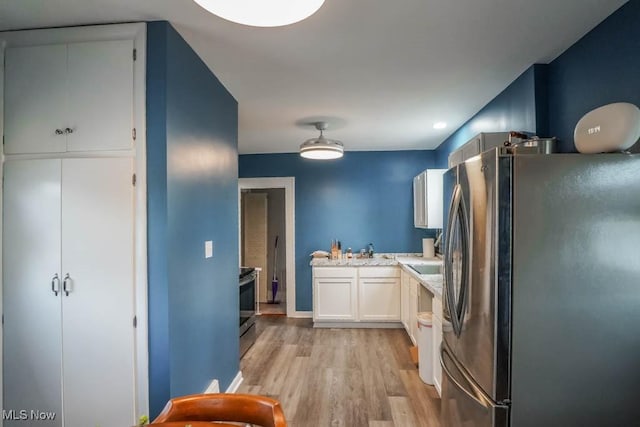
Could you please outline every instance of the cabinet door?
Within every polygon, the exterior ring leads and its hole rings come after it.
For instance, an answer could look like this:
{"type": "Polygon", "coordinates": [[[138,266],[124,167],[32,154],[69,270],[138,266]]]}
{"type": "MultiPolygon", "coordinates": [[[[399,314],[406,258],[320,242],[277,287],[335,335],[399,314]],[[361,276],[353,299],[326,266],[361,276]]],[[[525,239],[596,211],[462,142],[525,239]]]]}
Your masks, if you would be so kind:
{"type": "Polygon", "coordinates": [[[67,151],[123,150],[132,148],[133,110],[133,40],[119,40],[68,44],[69,113],[65,125],[73,131],[67,135],[67,151]]]}
{"type": "MultiPolygon", "coordinates": [[[[62,419],[61,348],[61,297],[52,290],[52,281],[60,272],[60,190],[61,160],[7,161],[4,166],[3,269],[3,312],[4,316],[3,339],[4,410],[35,409],[56,414],[55,421],[37,421],[38,426],[61,426],[62,419]]],[[[4,426],[27,425],[24,421],[4,419],[4,426]]],[[[53,286],[59,285],[55,280],[53,286]]]]}
{"type": "Polygon", "coordinates": [[[433,355],[432,353],[433,361],[434,385],[439,395],[441,394],[442,369],[440,363],[440,347],[442,340],[442,323],[441,318],[434,315],[432,318],[433,320],[433,355]]]}
{"type": "Polygon", "coordinates": [[[409,288],[408,282],[410,278],[406,272],[402,271],[401,274],[401,319],[405,329],[409,334],[408,317],[408,310],[409,288]]]}
{"type": "Polygon", "coordinates": [[[63,371],[65,424],[69,426],[110,426],[134,424],[134,399],[135,395],[134,372],[134,255],[133,251],[134,197],[132,182],[132,159],[127,158],[97,159],[63,159],[62,180],[62,275],[69,275],[67,282],[68,296],[63,292],[63,371]]]}
{"type": "Polygon", "coordinates": [[[443,229],[443,176],[446,171],[445,169],[432,169],[427,170],[425,190],[425,227],[432,229],[443,229]]]}
{"type": "Polygon", "coordinates": [[[66,150],[66,139],[63,131],[66,122],[67,102],[67,80],[66,69],[67,53],[65,45],[7,48],[5,57],[4,132],[4,154],[62,152],[66,150]]]}
{"type": "Polygon", "coordinates": [[[420,286],[418,282],[411,277],[409,280],[409,295],[408,306],[409,314],[408,318],[409,326],[410,333],[409,334],[412,341],[414,345],[417,345],[417,322],[418,300],[418,286],[420,286]]]}
{"type": "Polygon", "coordinates": [[[356,295],[355,288],[356,283],[354,278],[346,277],[342,278],[338,277],[319,278],[317,276],[314,280],[314,320],[331,320],[356,321],[356,295]]]}
{"type": "Polygon", "coordinates": [[[413,189],[414,211],[414,227],[419,228],[425,228],[426,224],[425,198],[426,196],[426,176],[424,172],[414,177],[413,183],[413,189]]]}
{"type": "Polygon", "coordinates": [[[400,281],[398,278],[370,278],[367,277],[359,279],[359,321],[400,321],[400,300],[401,296],[400,281]]]}

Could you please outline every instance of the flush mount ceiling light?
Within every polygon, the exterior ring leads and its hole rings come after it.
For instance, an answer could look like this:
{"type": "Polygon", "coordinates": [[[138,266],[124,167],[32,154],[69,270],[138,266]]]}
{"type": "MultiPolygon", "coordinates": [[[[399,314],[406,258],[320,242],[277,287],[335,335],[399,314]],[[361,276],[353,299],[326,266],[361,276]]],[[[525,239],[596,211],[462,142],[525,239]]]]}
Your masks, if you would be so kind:
{"type": "Polygon", "coordinates": [[[306,140],[303,144],[300,145],[300,154],[303,158],[324,160],[341,158],[343,156],[344,148],[343,144],[339,141],[331,140],[327,139],[323,136],[323,132],[328,126],[326,122],[317,122],[313,124],[320,132],[319,137],[306,140]]]}
{"type": "Polygon", "coordinates": [[[208,11],[220,17],[233,22],[250,26],[261,27],[275,27],[289,25],[304,20],[316,12],[323,4],[325,0],[194,0],[195,2],[208,11]]]}

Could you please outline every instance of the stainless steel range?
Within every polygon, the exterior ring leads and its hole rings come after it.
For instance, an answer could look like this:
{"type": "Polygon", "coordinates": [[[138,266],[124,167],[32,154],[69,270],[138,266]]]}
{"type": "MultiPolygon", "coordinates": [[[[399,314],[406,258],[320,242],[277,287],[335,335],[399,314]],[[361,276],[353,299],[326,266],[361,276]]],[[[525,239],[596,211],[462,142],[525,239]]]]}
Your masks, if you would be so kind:
{"type": "Polygon", "coordinates": [[[239,282],[239,323],[240,345],[240,356],[241,358],[254,343],[256,338],[255,318],[256,308],[256,300],[255,296],[256,286],[256,272],[254,268],[248,267],[243,267],[240,269],[239,282]]]}

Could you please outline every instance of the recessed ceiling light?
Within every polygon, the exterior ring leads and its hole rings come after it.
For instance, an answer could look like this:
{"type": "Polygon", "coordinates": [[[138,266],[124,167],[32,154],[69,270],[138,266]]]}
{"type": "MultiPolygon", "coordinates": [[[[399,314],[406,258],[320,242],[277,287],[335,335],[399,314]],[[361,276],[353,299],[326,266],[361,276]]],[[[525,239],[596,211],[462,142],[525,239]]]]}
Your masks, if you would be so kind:
{"type": "Polygon", "coordinates": [[[288,25],[298,22],[307,18],[316,12],[323,4],[325,0],[271,0],[267,1],[263,0],[194,0],[195,2],[208,11],[220,17],[233,22],[250,26],[263,27],[275,27],[288,25]]]}
{"type": "Polygon", "coordinates": [[[433,124],[433,128],[436,129],[443,129],[447,127],[447,123],[445,122],[437,122],[433,124]]]}

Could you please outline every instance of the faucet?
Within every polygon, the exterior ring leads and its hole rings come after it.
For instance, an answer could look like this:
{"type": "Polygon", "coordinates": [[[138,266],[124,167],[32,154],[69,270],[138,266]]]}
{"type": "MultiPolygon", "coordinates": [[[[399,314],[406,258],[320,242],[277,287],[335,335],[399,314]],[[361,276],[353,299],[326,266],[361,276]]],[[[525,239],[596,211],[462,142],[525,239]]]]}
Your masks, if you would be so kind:
{"type": "Polygon", "coordinates": [[[436,239],[434,243],[434,245],[436,253],[441,253],[441,248],[443,232],[441,229],[438,229],[436,233],[436,239]]]}

